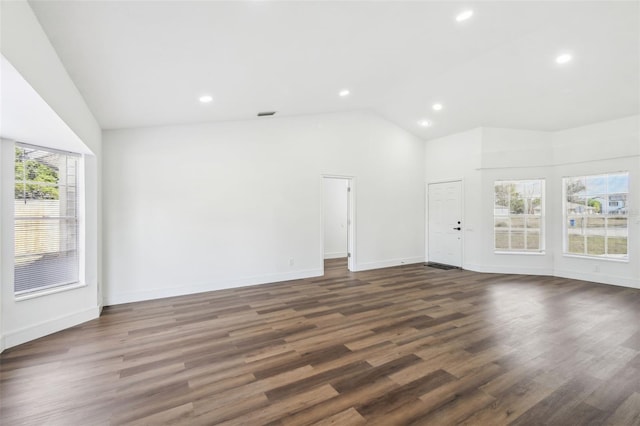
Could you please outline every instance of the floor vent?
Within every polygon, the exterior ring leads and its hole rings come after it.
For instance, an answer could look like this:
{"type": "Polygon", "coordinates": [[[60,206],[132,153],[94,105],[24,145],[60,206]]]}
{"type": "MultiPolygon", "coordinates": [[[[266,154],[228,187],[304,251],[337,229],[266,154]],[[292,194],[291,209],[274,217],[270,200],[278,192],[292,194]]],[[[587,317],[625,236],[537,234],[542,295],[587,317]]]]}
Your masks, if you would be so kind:
{"type": "Polygon", "coordinates": [[[433,262],[429,262],[424,265],[433,268],[442,269],[444,270],[461,269],[461,268],[455,266],[442,264],[433,262]]]}

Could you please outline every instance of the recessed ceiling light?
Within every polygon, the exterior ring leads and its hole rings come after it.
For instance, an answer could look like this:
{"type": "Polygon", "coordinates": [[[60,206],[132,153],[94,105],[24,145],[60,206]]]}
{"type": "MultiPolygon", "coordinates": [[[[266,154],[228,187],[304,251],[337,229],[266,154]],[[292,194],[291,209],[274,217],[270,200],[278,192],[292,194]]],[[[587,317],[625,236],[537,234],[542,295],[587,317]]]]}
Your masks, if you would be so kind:
{"type": "Polygon", "coordinates": [[[569,54],[562,54],[558,56],[557,56],[555,60],[557,64],[565,64],[571,61],[572,60],[572,56],[569,54]]]}
{"type": "Polygon", "coordinates": [[[432,107],[434,111],[439,111],[443,109],[443,105],[439,103],[434,103],[432,107]]]}
{"type": "Polygon", "coordinates": [[[213,98],[212,96],[208,95],[204,95],[199,97],[199,101],[202,103],[208,103],[212,102],[213,98]]]}
{"type": "Polygon", "coordinates": [[[351,92],[347,89],[344,89],[340,91],[339,94],[340,97],[345,97],[349,95],[350,93],[351,92]]]}
{"type": "Polygon", "coordinates": [[[455,17],[455,19],[457,22],[461,22],[467,20],[473,16],[473,10],[467,10],[462,12],[455,17]]]}
{"type": "Polygon", "coordinates": [[[418,122],[419,125],[423,127],[429,127],[433,124],[428,120],[424,119],[418,122]]]}

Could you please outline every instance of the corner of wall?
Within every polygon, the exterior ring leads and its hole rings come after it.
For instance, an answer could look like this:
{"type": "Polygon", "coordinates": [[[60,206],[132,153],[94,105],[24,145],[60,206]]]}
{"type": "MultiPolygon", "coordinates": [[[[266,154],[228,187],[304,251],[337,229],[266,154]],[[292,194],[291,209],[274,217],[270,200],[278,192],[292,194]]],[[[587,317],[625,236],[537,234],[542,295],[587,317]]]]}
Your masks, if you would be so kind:
{"type": "Polygon", "coordinates": [[[96,306],[69,314],[67,314],[19,329],[13,331],[3,336],[3,348],[10,348],[48,335],[80,324],[98,318],[100,312],[96,306]]]}

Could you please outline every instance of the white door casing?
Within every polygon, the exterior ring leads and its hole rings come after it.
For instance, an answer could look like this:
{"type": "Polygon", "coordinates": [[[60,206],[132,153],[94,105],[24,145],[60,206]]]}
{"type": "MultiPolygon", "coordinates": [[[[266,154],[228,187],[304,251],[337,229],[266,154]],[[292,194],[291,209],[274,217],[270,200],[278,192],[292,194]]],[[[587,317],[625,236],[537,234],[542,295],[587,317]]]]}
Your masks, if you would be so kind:
{"type": "MultiPolygon", "coordinates": [[[[333,175],[321,175],[323,186],[325,181],[338,179],[345,182],[346,186],[346,190],[345,195],[347,200],[346,207],[346,219],[347,257],[347,267],[349,271],[356,271],[356,231],[355,220],[356,216],[355,193],[354,189],[355,189],[356,180],[355,176],[333,175]]],[[[324,210],[325,206],[323,201],[323,223],[322,227],[323,235],[322,241],[323,266],[324,264],[324,210]]]]}

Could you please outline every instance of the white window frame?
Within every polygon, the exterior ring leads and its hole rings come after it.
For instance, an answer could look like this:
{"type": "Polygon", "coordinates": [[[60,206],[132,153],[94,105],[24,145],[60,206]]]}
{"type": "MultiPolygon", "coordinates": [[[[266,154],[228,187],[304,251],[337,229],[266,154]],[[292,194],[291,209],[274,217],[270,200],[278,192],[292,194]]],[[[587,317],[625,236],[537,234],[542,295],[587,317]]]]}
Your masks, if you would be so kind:
{"type": "MultiPolygon", "coordinates": [[[[621,171],[591,174],[584,174],[569,176],[563,176],[562,181],[563,235],[563,257],[569,257],[586,258],[617,262],[629,262],[629,240],[630,236],[629,231],[629,212],[630,196],[631,192],[628,186],[626,194],[626,213],[616,216],[626,218],[627,241],[626,254],[612,254],[608,253],[608,222],[609,214],[600,216],[594,215],[590,215],[586,213],[580,217],[587,219],[603,217],[605,225],[604,228],[605,232],[604,239],[605,243],[604,248],[604,254],[588,254],[588,242],[584,246],[585,253],[569,252],[569,220],[567,194],[567,182],[570,178],[574,180],[581,178],[585,179],[592,178],[604,177],[606,182],[609,176],[614,175],[626,174],[629,187],[631,183],[629,171],[625,170],[621,171]]],[[[623,193],[617,192],[609,192],[608,186],[605,191],[592,194],[585,193],[585,197],[600,195],[604,196],[607,201],[610,195],[623,193]]],[[[583,228],[585,227],[583,222],[583,228]]]]}
{"type": "Polygon", "coordinates": [[[493,182],[493,245],[495,254],[545,254],[546,229],[545,228],[545,210],[546,206],[545,193],[545,185],[546,183],[544,178],[530,178],[526,179],[498,179],[493,182]],[[499,184],[510,184],[528,183],[535,182],[540,183],[540,214],[510,214],[510,199],[507,214],[496,214],[495,205],[496,207],[496,186],[499,184]],[[524,248],[511,248],[511,217],[522,218],[525,224],[523,228],[524,248]],[[497,248],[496,245],[496,220],[500,218],[509,218],[508,234],[509,248],[497,248]],[[535,249],[527,249],[527,233],[526,223],[528,218],[537,218],[539,222],[539,247],[535,249]]]}
{"type": "MultiPolygon", "coordinates": [[[[14,142],[14,148],[23,148],[34,149],[67,156],[72,156],[77,158],[76,174],[76,208],[75,212],[76,238],[76,249],[75,247],[78,274],[76,280],[70,282],[41,286],[35,288],[31,290],[19,291],[15,291],[15,275],[13,282],[13,293],[16,301],[21,301],[74,289],[86,286],[84,265],[85,261],[84,249],[85,241],[84,216],[84,158],[82,154],[60,150],[48,147],[18,142],[14,142]]],[[[14,211],[13,218],[14,228],[18,218],[14,211]]],[[[15,169],[15,160],[12,155],[12,169],[15,169]]],[[[14,176],[12,188],[17,182],[17,176],[14,176]]],[[[13,260],[15,268],[16,253],[13,253],[13,260]]],[[[16,237],[14,233],[14,241],[16,237]]]]}

